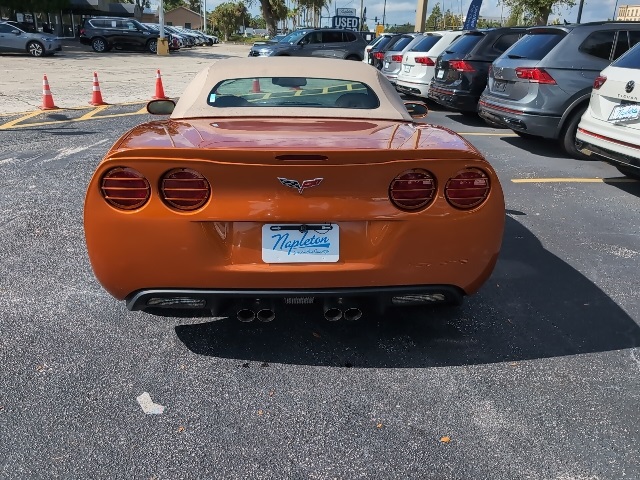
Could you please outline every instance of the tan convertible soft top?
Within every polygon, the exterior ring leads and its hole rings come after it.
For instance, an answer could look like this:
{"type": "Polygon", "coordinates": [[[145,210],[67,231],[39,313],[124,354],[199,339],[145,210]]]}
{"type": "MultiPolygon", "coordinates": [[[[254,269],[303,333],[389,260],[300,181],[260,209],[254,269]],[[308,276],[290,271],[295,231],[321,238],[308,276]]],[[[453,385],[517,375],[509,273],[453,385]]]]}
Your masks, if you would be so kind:
{"type": "Polygon", "coordinates": [[[389,81],[375,68],[362,62],[323,58],[283,57],[255,57],[223,59],[202,70],[190,83],[179,100],[171,116],[172,119],[211,117],[298,117],[363,118],[413,121],[401,99],[389,81]],[[380,104],[378,108],[368,109],[299,107],[295,108],[278,106],[272,108],[256,107],[243,107],[215,108],[207,104],[208,96],[213,87],[221,81],[234,78],[287,77],[325,78],[356,81],[368,85],[379,98],[380,104]]]}

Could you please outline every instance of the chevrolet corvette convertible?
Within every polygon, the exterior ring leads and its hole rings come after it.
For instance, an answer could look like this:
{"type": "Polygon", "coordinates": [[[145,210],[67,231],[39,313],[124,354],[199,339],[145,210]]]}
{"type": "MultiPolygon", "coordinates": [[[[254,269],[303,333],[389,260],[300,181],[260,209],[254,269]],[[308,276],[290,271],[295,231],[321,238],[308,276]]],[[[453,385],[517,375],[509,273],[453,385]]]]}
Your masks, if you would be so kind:
{"type": "Polygon", "coordinates": [[[97,279],[114,298],[125,301],[128,309],[169,316],[174,312],[233,316],[242,321],[271,321],[279,309],[298,308],[317,309],[329,320],[356,320],[369,310],[381,314],[387,307],[460,303],[464,296],[476,292],[492,273],[501,245],[505,215],[503,192],[493,168],[472,145],[451,130],[417,121],[426,115],[426,105],[402,100],[381,73],[367,65],[331,59],[278,57],[266,59],[225,59],[205,69],[194,78],[178,101],[160,100],[149,102],[148,112],[171,116],[135,127],[118,139],[98,166],[89,184],[84,209],[84,224],[89,258],[97,279]]]}

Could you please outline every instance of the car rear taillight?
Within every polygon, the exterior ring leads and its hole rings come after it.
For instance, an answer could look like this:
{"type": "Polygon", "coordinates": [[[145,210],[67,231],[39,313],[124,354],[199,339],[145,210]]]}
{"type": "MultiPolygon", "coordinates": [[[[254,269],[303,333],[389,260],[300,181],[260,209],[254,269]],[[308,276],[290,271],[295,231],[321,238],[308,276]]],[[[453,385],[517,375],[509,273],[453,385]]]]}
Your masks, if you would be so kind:
{"type": "Polygon", "coordinates": [[[80,29],[80,33],[81,37],[83,35],[85,35],[85,29],[83,28],[80,29]]]}
{"type": "Polygon", "coordinates": [[[471,168],[458,172],[454,177],[450,178],[445,187],[445,196],[450,204],[456,208],[465,209],[471,209],[483,203],[489,194],[490,186],[489,179],[486,173],[481,170],[474,168],[471,168]]]}
{"type": "Polygon", "coordinates": [[[373,55],[375,59],[382,60],[384,57],[384,53],[382,52],[375,52],[373,55]]]}
{"type": "Polygon", "coordinates": [[[462,72],[471,72],[475,71],[475,70],[471,64],[465,61],[461,60],[451,60],[448,62],[451,69],[462,72]]]}
{"type": "Polygon", "coordinates": [[[425,56],[426,57],[417,57],[415,58],[415,62],[418,64],[429,66],[435,66],[435,62],[430,58],[425,56]]]}
{"type": "Polygon", "coordinates": [[[117,167],[110,170],[102,177],[101,186],[101,191],[106,201],[111,205],[117,208],[125,210],[132,210],[142,207],[148,200],[150,196],[150,187],[149,183],[145,177],[134,169],[123,167],[117,167]]]}
{"type": "Polygon", "coordinates": [[[394,178],[389,187],[389,196],[393,204],[397,207],[404,210],[415,210],[423,208],[429,204],[434,198],[436,193],[436,181],[432,174],[424,170],[418,169],[413,169],[404,172],[394,178]]]}
{"type": "Polygon", "coordinates": [[[527,80],[531,83],[548,84],[556,84],[555,80],[552,77],[547,71],[541,68],[533,68],[519,67],[515,69],[516,76],[521,79],[527,80]]]}
{"type": "Polygon", "coordinates": [[[162,178],[160,184],[160,192],[165,202],[172,207],[184,211],[198,209],[206,203],[210,196],[211,191],[209,183],[200,173],[190,169],[177,169],[167,172],[162,178]]]}
{"type": "Polygon", "coordinates": [[[606,76],[598,76],[594,81],[593,85],[593,89],[597,90],[601,88],[604,84],[606,82],[607,78],[606,76]]]}
{"type": "Polygon", "coordinates": [[[392,55],[391,57],[391,61],[396,62],[402,62],[402,55],[392,55]]]}

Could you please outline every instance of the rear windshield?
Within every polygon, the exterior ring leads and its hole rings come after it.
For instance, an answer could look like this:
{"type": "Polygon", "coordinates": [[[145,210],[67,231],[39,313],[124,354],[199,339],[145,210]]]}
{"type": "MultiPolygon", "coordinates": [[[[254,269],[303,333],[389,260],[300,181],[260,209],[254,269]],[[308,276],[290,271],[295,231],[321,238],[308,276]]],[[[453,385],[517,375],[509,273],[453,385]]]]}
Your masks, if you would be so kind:
{"type": "Polygon", "coordinates": [[[507,56],[510,58],[521,58],[535,60],[542,60],[565,36],[564,32],[553,33],[549,32],[543,33],[535,33],[527,34],[516,43],[508,52],[507,56]]]}
{"type": "Polygon", "coordinates": [[[369,86],[357,81],[352,80],[298,77],[260,77],[258,78],[242,78],[228,79],[220,82],[211,90],[207,98],[207,104],[215,108],[238,107],[263,107],[267,108],[282,107],[298,108],[302,107],[327,108],[374,109],[380,106],[379,99],[369,86]]]}
{"type": "Polygon", "coordinates": [[[382,38],[379,43],[375,44],[372,49],[380,51],[381,50],[390,42],[392,38],[396,38],[394,37],[388,37],[386,36],[382,38]]]}
{"type": "Polygon", "coordinates": [[[484,34],[465,34],[460,37],[456,40],[446,49],[446,53],[451,53],[466,54],[470,52],[480,41],[484,36],[484,34]]]}
{"type": "Polygon", "coordinates": [[[401,51],[405,49],[414,39],[414,37],[401,37],[394,45],[388,49],[390,50],[397,51],[401,51]]]}
{"type": "Polygon", "coordinates": [[[635,47],[630,50],[625,54],[612,63],[611,65],[615,67],[636,69],[640,69],[640,42],[635,47]]]}
{"type": "Polygon", "coordinates": [[[421,52],[426,52],[430,50],[442,37],[435,35],[429,35],[424,38],[418,42],[415,46],[410,49],[410,51],[421,52]]]}

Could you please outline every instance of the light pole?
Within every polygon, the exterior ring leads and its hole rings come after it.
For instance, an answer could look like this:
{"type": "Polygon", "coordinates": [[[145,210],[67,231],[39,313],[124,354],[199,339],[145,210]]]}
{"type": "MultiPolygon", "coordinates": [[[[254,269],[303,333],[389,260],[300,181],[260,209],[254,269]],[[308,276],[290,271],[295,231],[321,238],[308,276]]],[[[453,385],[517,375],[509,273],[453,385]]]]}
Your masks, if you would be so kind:
{"type": "Polygon", "coordinates": [[[383,15],[382,22],[383,26],[385,25],[386,7],[386,0],[384,0],[383,9],[383,15]]]}
{"type": "Polygon", "coordinates": [[[164,23],[164,13],[163,0],[159,0],[159,18],[160,34],[160,38],[158,39],[156,51],[157,55],[169,55],[169,47],[168,42],[165,36],[164,23]]]}

